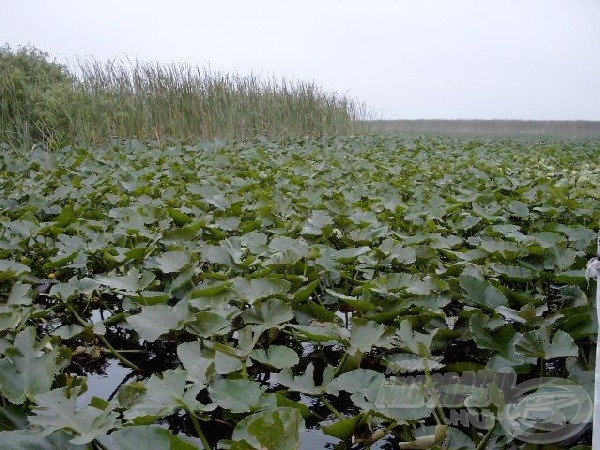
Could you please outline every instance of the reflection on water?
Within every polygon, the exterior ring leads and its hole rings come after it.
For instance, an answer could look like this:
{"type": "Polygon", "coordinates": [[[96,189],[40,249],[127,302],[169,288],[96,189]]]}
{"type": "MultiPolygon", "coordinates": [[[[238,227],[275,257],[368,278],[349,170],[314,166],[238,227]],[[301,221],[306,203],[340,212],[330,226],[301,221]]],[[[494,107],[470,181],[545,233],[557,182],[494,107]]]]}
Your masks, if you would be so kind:
{"type": "Polygon", "coordinates": [[[88,405],[93,397],[97,397],[108,400],[119,387],[125,379],[133,376],[131,369],[123,367],[116,359],[107,359],[106,363],[103,367],[104,370],[87,374],[87,382],[88,390],[77,399],[77,406],[83,406],[88,405]]]}

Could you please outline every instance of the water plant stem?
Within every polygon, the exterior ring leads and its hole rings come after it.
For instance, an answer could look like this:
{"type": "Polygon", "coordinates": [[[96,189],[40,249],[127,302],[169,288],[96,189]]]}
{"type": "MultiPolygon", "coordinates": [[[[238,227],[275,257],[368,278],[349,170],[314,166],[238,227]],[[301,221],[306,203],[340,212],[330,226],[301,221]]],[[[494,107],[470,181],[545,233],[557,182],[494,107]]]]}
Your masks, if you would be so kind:
{"type": "Polygon", "coordinates": [[[482,439],[478,444],[476,448],[476,450],[484,450],[486,447],[493,434],[494,430],[496,426],[496,422],[494,422],[494,424],[487,432],[482,439]]]}
{"type": "MultiPolygon", "coordinates": [[[[122,363],[126,366],[136,371],[141,371],[141,369],[136,365],[123,356],[121,353],[112,346],[104,336],[100,335],[96,335],[102,342],[105,346],[111,353],[115,357],[122,363]]],[[[67,308],[75,317],[82,326],[87,327],[92,325],[84,319],[78,314],[76,310],[66,303],[65,304],[67,308]]]]}
{"type": "Polygon", "coordinates": [[[345,417],[323,396],[321,396],[320,399],[324,406],[326,406],[334,415],[340,419],[344,419],[345,417]]]}
{"type": "Polygon", "coordinates": [[[192,412],[188,411],[191,420],[195,430],[198,435],[199,438],[202,443],[203,448],[206,450],[210,450],[212,448],[211,447],[208,441],[203,433],[199,422],[195,415],[192,412]]]}

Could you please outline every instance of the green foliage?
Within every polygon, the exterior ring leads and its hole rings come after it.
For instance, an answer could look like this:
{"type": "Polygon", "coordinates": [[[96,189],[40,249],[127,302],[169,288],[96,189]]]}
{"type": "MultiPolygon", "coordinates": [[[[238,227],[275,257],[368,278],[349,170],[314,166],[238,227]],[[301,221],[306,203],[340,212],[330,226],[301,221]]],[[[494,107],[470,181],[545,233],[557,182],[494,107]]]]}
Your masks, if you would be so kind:
{"type": "MultiPolygon", "coordinates": [[[[304,418],[314,437],[345,440],[340,446],[377,446],[473,448],[488,439],[493,448],[509,448],[514,438],[500,425],[491,433],[475,425],[451,423],[457,410],[492,416],[508,406],[496,376],[512,368],[523,382],[534,382],[542,375],[581,385],[581,396],[593,388],[593,355],[598,324],[583,268],[596,249],[600,170],[598,140],[565,142],[475,141],[366,136],[245,142],[208,142],[163,148],[133,140],[105,147],[75,147],[49,151],[2,146],[0,161],[0,427],[1,448],[148,447],[167,448],[296,448],[305,435],[304,418]],[[125,376],[106,392],[95,374],[73,375],[74,369],[101,366],[125,376]]],[[[547,385],[531,393],[549,397],[547,385]]]]}
{"type": "Polygon", "coordinates": [[[75,99],[73,88],[74,79],[65,66],[50,60],[47,53],[30,46],[20,47],[13,52],[7,44],[0,48],[0,142],[21,142],[25,143],[46,142],[53,144],[62,137],[62,129],[72,127],[70,117],[75,99]]]}
{"type": "Polygon", "coordinates": [[[316,136],[350,131],[361,112],[361,106],[346,97],[324,92],[312,83],[280,80],[217,73],[185,65],[132,64],[128,65],[113,62],[79,61],[72,72],[65,66],[50,60],[48,54],[34,47],[23,47],[13,50],[6,44],[0,50],[0,142],[23,145],[27,148],[36,143],[42,143],[54,148],[81,142],[103,144],[114,138],[136,138],[161,142],[173,140],[190,142],[200,138],[248,139],[259,135],[276,136],[316,136]]]}

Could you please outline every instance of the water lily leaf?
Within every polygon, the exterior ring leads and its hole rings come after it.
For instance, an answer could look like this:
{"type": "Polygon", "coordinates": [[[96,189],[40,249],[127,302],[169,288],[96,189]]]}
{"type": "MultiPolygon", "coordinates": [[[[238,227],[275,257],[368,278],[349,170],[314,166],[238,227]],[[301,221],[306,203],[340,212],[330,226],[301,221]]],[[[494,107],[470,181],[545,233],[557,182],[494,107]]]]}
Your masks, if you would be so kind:
{"type": "Polygon", "coordinates": [[[394,335],[393,341],[393,345],[422,357],[430,358],[431,354],[431,346],[434,334],[424,334],[412,330],[412,323],[408,320],[403,320],[394,335]]]}
{"type": "Polygon", "coordinates": [[[23,264],[10,260],[1,259],[0,262],[0,282],[15,279],[23,275],[31,273],[31,269],[27,266],[23,264]]]}
{"type": "Polygon", "coordinates": [[[119,426],[118,415],[109,408],[103,410],[92,406],[76,407],[77,395],[79,388],[69,390],[65,387],[34,396],[35,405],[33,409],[34,415],[29,417],[30,423],[34,426],[40,427],[40,434],[47,435],[59,430],[64,430],[76,435],[69,442],[73,444],[87,444],[97,437],[119,426]]]}
{"type": "Polygon", "coordinates": [[[243,310],[242,317],[247,325],[260,325],[266,329],[268,328],[275,327],[293,319],[293,312],[289,304],[285,303],[278,299],[270,299],[254,305],[251,309],[243,310]]]}
{"type": "Polygon", "coordinates": [[[130,293],[136,293],[145,289],[154,281],[155,275],[148,271],[140,272],[136,269],[130,271],[124,276],[110,275],[112,276],[96,276],[94,280],[103,285],[119,291],[124,291],[130,293]]]}
{"type": "Polygon", "coordinates": [[[385,325],[380,325],[375,322],[357,318],[353,318],[352,321],[351,335],[349,343],[348,353],[352,356],[357,354],[358,352],[365,353],[370,351],[372,347],[380,338],[384,333],[386,328],[385,325]]]}
{"type": "Polygon", "coordinates": [[[293,249],[285,249],[285,250],[274,253],[263,263],[267,266],[276,265],[284,266],[287,265],[293,265],[300,261],[302,257],[300,253],[293,249]]]}
{"type": "Polygon", "coordinates": [[[184,251],[167,251],[158,256],[155,257],[146,264],[146,267],[151,268],[158,268],[162,272],[166,274],[171,273],[178,272],[188,264],[190,260],[190,255],[184,251]]]}
{"type": "Polygon", "coordinates": [[[508,357],[511,352],[511,347],[516,331],[511,324],[507,324],[494,331],[490,330],[488,326],[491,318],[479,311],[471,315],[469,319],[469,328],[474,341],[480,349],[487,349],[494,350],[502,354],[503,356],[508,357]]]}
{"type": "Polygon", "coordinates": [[[60,337],[63,340],[67,340],[72,338],[80,334],[84,329],[84,327],[74,324],[76,325],[64,325],[54,330],[51,335],[60,337]]]}
{"type": "Polygon", "coordinates": [[[459,278],[459,283],[465,293],[464,301],[470,305],[480,307],[488,310],[492,310],[502,305],[507,306],[508,300],[502,292],[482,279],[466,273],[462,273],[459,278]]]}
{"type": "Polygon", "coordinates": [[[140,338],[150,342],[154,342],[161,335],[173,330],[181,329],[185,324],[190,322],[194,318],[189,313],[187,303],[183,301],[172,307],[165,305],[158,305],[143,307],[141,313],[127,317],[126,320],[138,334],[140,338]]]}
{"type": "Polygon", "coordinates": [[[275,407],[277,402],[274,394],[269,394],[265,392],[265,388],[255,381],[240,379],[234,380],[222,379],[214,382],[208,388],[209,395],[212,401],[217,405],[235,414],[254,412],[263,409],[270,409],[275,407]]]}
{"type": "Polygon", "coordinates": [[[201,343],[197,341],[183,343],[177,346],[177,355],[186,370],[187,376],[187,380],[199,384],[206,384],[212,379],[214,372],[214,360],[203,355],[201,343]]]}
{"type": "Polygon", "coordinates": [[[305,303],[296,306],[294,310],[298,321],[298,313],[303,313],[310,317],[315,318],[322,322],[339,322],[342,320],[336,314],[336,313],[326,308],[322,305],[311,300],[310,300],[305,303]]]}
{"type": "Polygon", "coordinates": [[[320,395],[326,392],[329,385],[333,379],[335,371],[335,367],[328,365],[325,368],[323,372],[322,384],[318,386],[315,384],[314,375],[314,366],[312,362],[307,367],[304,374],[294,376],[291,369],[287,368],[282,370],[279,374],[273,374],[274,381],[289,388],[290,390],[310,395],[320,395]]]}
{"type": "Polygon", "coordinates": [[[16,336],[13,346],[7,348],[4,352],[4,356],[0,361],[0,391],[12,404],[22,404],[26,399],[30,399],[34,396],[49,391],[54,380],[54,375],[57,371],[57,350],[49,351],[43,349],[44,343],[36,344],[36,331],[34,327],[27,327],[16,336]]]}
{"type": "Polygon", "coordinates": [[[190,332],[204,338],[208,338],[212,336],[228,334],[231,329],[231,323],[220,315],[209,311],[200,311],[194,314],[195,320],[192,322],[188,322],[186,329],[190,332]]]}
{"type": "Polygon", "coordinates": [[[298,364],[299,360],[298,354],[290,348],[279,345],[270,345],[266,350],[262,349],[254,349],[250,354],[251,358],[263,364],[277,369],[290,368],[298,364]]]}
{"type": "Polygon", "coordinates": [[[321,326],[299,325],[292,325],[290,327],[301,335],[300,337],[307,341],[322,342],[340,341],[340,334],[339,332],[340,327],[334,324],[328,323],[321,326]]]}
{"type": "Polygon", "coordinates": [[[414,354],[399,353],[387,356],[382,360],[386,366],[386,371],[389,373],[398,374],[420,372],[436,370],[445,367],[441,362],[444,357],[438,357],[424,358],[414,354]]]}
{"type": "Polygon", "coordinates": [[[27,320],[29,311],[26,309],[13,308],[4,306],[0,306],[0,331],[11,330],[18,329],[20,324],[26,320],[27,320]]]}
{"type": "MultiPolygon", "coordinates": [[[[472,439],[454,427],[446,426],[446,435],[444,440],[447,444],[449,449],[456,450],[470,450],[476,447],[472,439]]],[[[440,435],[438,426],[426,426],[424,427],[419,427],[415,432],[415,437],[436,436],[436,431],[438,436],[440,435]]]]}
{"type": "Polygon", "coordinates": [[[365,415],[359,413],[358,415],[347,418],[342,419],[335,422],[330,425],[322,426],[322,431],[326,434],[337,438],[342,440],[346,440],[351,438],[355,434],[356,428],[365,415]]]}
{"type": "Polygon", "coordinates": [[[332,296],[341,301],[347,305],[352,309],[356,311],[366,312],[376,310],[377,306],[373,303],[369,301],[364,299],[346,295],[335,291],[330,289],[326,289],[327,294],[332,296]]]}
{"type": "Polygon", "coordinates": [[[285,449],[296,450],[300,448],[300,432],[304,427],[304,422],[298,410],[294,408],[281,407],[266,411],[262,411],[251,415],[241,420],[236,426],[233,432],[232,441],[244,441],[253,449],[259,450],[266,449],[285,449]]]}
{"type": "Polygon", "coordinates": [[[10,431],[4,431],[0,432],[0,447],[4,450],[85,450],[88,448],[85,444],[78,445],[68,442],[73,436],[62,431],[57,431],[46,436],[34,434],[29,430],[25,429],[10,431]]]}
{"type": "Polygon", "coordinates": [[[285,395],[290,394],[288,391],[279,391],[275,393],[277,400],[277,407],[289,407],[297,409],[300,413],[303,418],[306,419],[312,417],[314,414],[306,404],[292,400],[285,395]]]}
{"type": "Polygon", "coordinates": [[[342,374],[335,378],[327,387],[327,392],[333,395],[339,395],[340,390],[368,398],[375,398],[382,384],[385,380],[385,376],[383,373],[368,369],[357,369],[342,374]]]}
{"type": "Polygon", "coordinates": [[[11,290],[7,301],[7,305],[12,306],[27,306],[31,305],[33,300],[32,295],[32,290],[30,285],[19,283],[15,283],[11,290]]]}
{"type": "Polygon", "coordinates": [[[335,251],[332,255],[333,259],[334,259],[343,264],[347,264],[352,262],[359,256],[369,252],[371,248],[364,246],[363,247],[353,248],[347,248],[335,251]]]}
{"type": "Polygon", "coordinates": [[[238,278],[233,281],[233,288],[243,300],[253,304],[259,300],[272,297],[278,295],[284,295],[289,291],[291,284],[289,281],[281,279],[272,279],[266,278],[250,279],[238,278]]]}
{"type": "Polygon", "coordinates": [[[171,450],[196,450],[198,447],[192,443],[184,440],[184,437],[175,435],[169,430],[157,425],[144,425],[140,426],[130,426],[119,430],[109,435],[103,436],[98,439],[104,448],[110,448],[122,450],[138,450],[142,449],[171,450]]]}
{"type": "Polygon", "coordinates": [[[401,423],[429,416],[434,406],[429,404],[425,387],[418,383],[402,384],[402,378],[393,377],[387,380],[383,373],[365,369],[357,369],[340,375],[331,382],[328,391],[335,395],[341,390],[351,393],[351,399],[358,408],[375,411],[401,423]]]}
{"type": "Polygon", "coordinates": [[[321,279],[316,279],[310,283],[300,288],[292,294],[295,302],[302,302],[307,301],[321,283],[321,279]]]}
{"type": "Polygon", "coordinates": [[[561,330],[557,330],[550,339],[550,331],[547,327],[542,327],[537,330],[525,333],[516,340],[514,347],[517,353],[528,356],[545,359],[549,359],[559,357],[578,356],[579,353],[578,348],[573,339],[569,334],[561,330]]]}
{"type": "Polygon", "coordinates": [[[217,349],[215,352],[215,369],[216,373],[223,375],[234,373],[240,371],[244,367],[245,363],[242,359],[236,356],[231,356],[231,353],[225,353],[217,349]]]}
{"type": "Polygon", "coordinates": [[[535,273],[532,269],[521,266],[516,265],[512,265],[496,264],[492,263],[489,267],[499,275],[509,280],[522,281],[527,281],[534,277],[535,273]]]}
{"type": "Polygon", "coordinates": [[[50,289],[50,295],[51,295],[66,301],[73,297],[83,294],[84,295],[89,295],[95,291],[98,287],[98,283],[94,280],[90,278],[84,278],[78,279],[74,276],[65,283],[54,283],[50,289]]]}
{"type": "Polygon", "coordinates": [[[194,288],[188,295],[190,299],[194,299],[202,297],[214,297],[227,292],[232,284],[231,280],[214,280],[208,279],[194,288]]]}
{"type": "MultiPolygon", "coordinates": [[[[131,399],[131,403],[127,404],[127,408],[123,414],[124,419],[140,422],[169,415],[183,408],[187,411],[196,413],[214,410],[214,405],[204,405],[197,401],[196,397],[202,388],[203,384],[187,384],[188,374],[183,368],[164,371],[161,376],[155,374],[143,383],[143,393],[131,399]]],[[[119,397],[120,402],[124,397],[119,397]]]]}
{"type": "Polygon", "coordinates": [[[307,255],[309,250],[308,245],[303,240],[295,239],[285,236],[275,236],[269,244],[269,249],[274,253],[279,252],[283,252],[287,250],[291,250],[303,257],[307,255]]]}

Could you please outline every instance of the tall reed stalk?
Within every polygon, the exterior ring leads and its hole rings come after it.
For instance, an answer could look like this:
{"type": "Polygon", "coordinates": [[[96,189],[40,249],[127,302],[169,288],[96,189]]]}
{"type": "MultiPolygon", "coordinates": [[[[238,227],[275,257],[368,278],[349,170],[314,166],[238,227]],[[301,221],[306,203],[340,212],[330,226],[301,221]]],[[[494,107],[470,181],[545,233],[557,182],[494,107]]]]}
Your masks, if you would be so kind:
{"type": "Polygon", "coordinates": [[[325,92],[310,82],[226,74],[188,65],[166,65],[142,63],[123,63],[86,60],[78,62],[74,70],[68,72],[68,77],[55,85],[45,86],[38,91],[27,89],[19,94],[10,86],[0,91],[3,97],[2,102],[12,106],[5,111],[0,122],[0,141],[17,142],[23,145],[41,140],[53,146],[82,142],[88,144],[100,144],[111,138],[137,138],[143,140],[173,141],[186,142],[201,138],[244,139],[264,135],[271,137],[288,136],[313,136],[354,133],[357,120],[361,119],[364,111],[362,105],[344,96],[325,92]],[[35,98],[27,92],[42,92],[35,98]]]}

